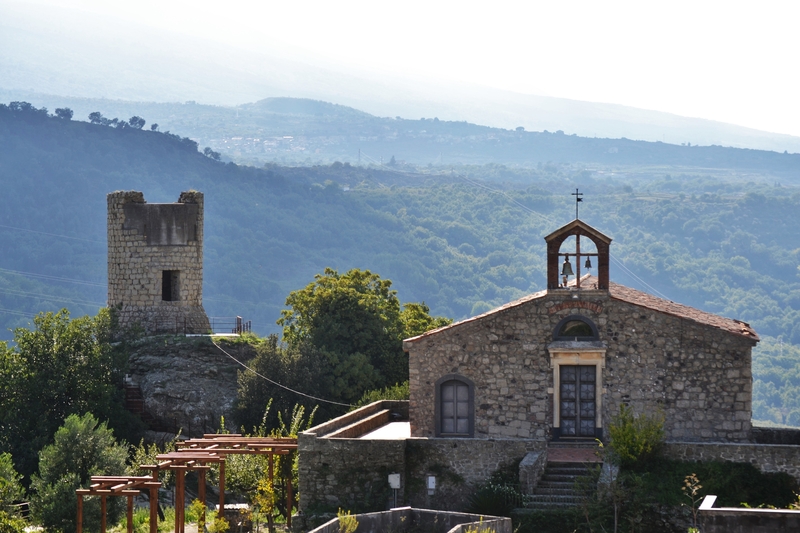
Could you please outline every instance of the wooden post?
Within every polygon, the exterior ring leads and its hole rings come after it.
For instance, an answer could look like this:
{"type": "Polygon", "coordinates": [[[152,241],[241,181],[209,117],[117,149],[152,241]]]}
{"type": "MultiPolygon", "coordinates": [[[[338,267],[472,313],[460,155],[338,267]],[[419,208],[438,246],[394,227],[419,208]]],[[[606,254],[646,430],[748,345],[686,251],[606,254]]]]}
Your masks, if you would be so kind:
{"type": "Polygon", "coordinates": [[[217,516],[224,517],[224,505],[225,497],[224,499],[225,481],[225,457],[223,457],[219,464],[220,465],[219,484],[219,512],[217,516]]]}
{"type": "Polygon", "coordinates": [[[106,517],[107,519],[106,512],[107,514],[106,505],[106,496],[104,493],[101,497],[101,533],[106,533],[106,517]]]}
{"type": "Polygon", "coordinates": [[[77,506],[77,516],[76,533],[82,533],[83,517],[83,495],[78,493],[77,506]]]}
{"type": "Polygon", "coordinates": [[[127,533],[133,533],[133,496],[128,494],[127,499],[127,533]]]}
{"type": "MultiPolygon", "coordinates": [[[[205,495],[206,489],[205,485],[206,483],[205,468],[201,468],[198,472],[198,498],[203,506],[203,511],[198,522],[198,533],[202,533],[204,528],[205,522],[206,494],[205,495]]],[[[204,466],[202,462],[200,466],[204,466]]]]}
{"type": "Polygon", "coordinates": [[[184,478],[185,472],[183,468],[178,468],[175,470],[176,478],[176,482],[175,489],[176,493],[175,504],[175,533],[183,533],[184,523],[184,518],[183,516],[185,503],[184,488],[184,478]]]}
{"type": "MultiPolygon", "coordinates": [[[[274,483],[274,471],[273,467],[274,461],[274,456],[271,449],[268,458],[268,465],[269,463],[268,471],[269,481],[274,493],[275,486],[274,483]]],[[[270,533],[274,531],[273,524],[273,511],[270,511],[268,518],[268,526],[270,533]]]]}
{"type": "MultiPolygon", "coordinates": [[[[158,492],[159,488],[154,484],[150,488],[149,507],[150,505],[150,533],[158,533],[158,492]]],[[[153,481],[152,479],[153,484],[158,482],[158,468],[154,468],[152,471],[153,481]]]]}
{"type": "Polygon", "coordinates": [[[291,468],[289,475],[287,478],[287,526],[291,529],[292,512],[293,504],[293,494],[292,479],[291,468]]]}

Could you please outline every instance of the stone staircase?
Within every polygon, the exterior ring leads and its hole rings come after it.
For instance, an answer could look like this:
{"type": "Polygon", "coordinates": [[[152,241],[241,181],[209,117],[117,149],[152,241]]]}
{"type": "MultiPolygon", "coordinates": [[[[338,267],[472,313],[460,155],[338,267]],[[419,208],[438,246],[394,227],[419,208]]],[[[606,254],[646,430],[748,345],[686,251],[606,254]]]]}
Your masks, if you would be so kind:
{"type": "Polygon", "coordinates": [[[581,497],[577,486],[581,478],[589,478],[593,469],[601,465],[596,455],[597,446],[595,442],[582,442],[551,442],[548,446],[548,461],[543,474],[532,494],[527,496],[525,507],[534,510],[543,510],[573,507],[579,505],[581,497]]]}
{"type": "Polygon", "coordinates": [[[139,416],[145,424],[152,429],[156,421],[145,409],[143,396],[139,386],[128,381],[124,384],[125,400],[125,409],[139,416]]]}

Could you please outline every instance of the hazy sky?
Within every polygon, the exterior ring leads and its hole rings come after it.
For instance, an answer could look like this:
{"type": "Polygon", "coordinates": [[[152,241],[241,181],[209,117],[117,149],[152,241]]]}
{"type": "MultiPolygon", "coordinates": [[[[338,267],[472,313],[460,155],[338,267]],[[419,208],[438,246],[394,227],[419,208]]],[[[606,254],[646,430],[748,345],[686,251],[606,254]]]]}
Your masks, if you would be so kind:
{"type": "Polygon", "coordinates": [[[349,67],[390,72],[410,77],[469,82],[520,92],[626,105],[727,122],[774,132],[800,135],[800,107],[797,103],[800,2],[794,1],[595,1],[423,1],[269,0],[265,1],[153,0],[37,0],[43,2],[109,14],[158,27],[255,48],[309,53],[349,67]]]}

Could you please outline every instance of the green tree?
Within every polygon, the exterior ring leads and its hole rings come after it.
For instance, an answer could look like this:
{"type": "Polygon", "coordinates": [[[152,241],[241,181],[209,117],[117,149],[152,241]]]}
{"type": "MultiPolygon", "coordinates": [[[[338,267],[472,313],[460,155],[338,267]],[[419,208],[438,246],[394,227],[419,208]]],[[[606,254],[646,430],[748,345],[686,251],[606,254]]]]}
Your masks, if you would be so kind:
{"type": "Polygon", "coordinates": [[[26,525],[15,517],[16,514],[14,504],[20,501],[24,498],[25,492],[20,482],[21,477],[14,468],[11,455],[3,452],[0,456],[0,532],[13,531],[21,530],[26,525]]]}
{"type": "Polygon", "coordinates": [[[129,119],[128,124],[133,128],[138,129],[142,129],[146,123],[145,119],[142,118],[138,116],[134,116],[129,119]]]}
{"type": "Polygon", "coordinates": [[[113,421],[113,427],[125,438],[137,438],[142,422],[124,408],[121,386],[127,360],[124,343],[113,345],[110,341],[114,325],[112,313],[105,308],[94,317],[85,316],[71,320],[67,310],[56,313],[43,313],[34,317],[34,329],[18,328],[14,331],[15,346],[11,348],[0,344],[0,426],[7,441],[0,444],[11,453],[23,476],[30,476],[36,469],[38,451],[52,441],[52,436],[68,415],[90,412],[101,419],[113,421]]]}
{"type": "Polygon", "coordinates": [[[56,108],[55,111],[55,116],[61,119],[67,120],[71,120],[73,116],[73,110],[69,108],[56,108]]]}
{"type": "Polygon", "coordinates": [[[407,356],[402,349],[402,339],[440,324],[448,323],[446,319],[429,317],[429,308],[423,304],[406,304],[402,312],[396,291],[391,289],[392,282],[367,270],[353,269],[343,274],[327,267],[323,274],[315,275],[315,281],[304,288],[290,293],[286,300],[287,307],[278,322],[283,328],[283,337],[291,349],[309,345],[318,350],[331,370],[327,376],[330,383],[322,390],[339,391],[338,397],[348,401],[356,401],[365,391],[405,382],[408,378],[407,356]]]}
{"type": "MultiPolygon", "coordinates": [[[[33,476],[31,488],[33,493],[31,508],[34,519],[48,531],[60,531],[64,533],[73,533],[76,529],[76,512],[77,498],[75,490],[82,487],[88,487],[91,475],[121,475],[125,473],[128,445],[117,443],[112,431],[87,412],[84,416],[69,415],[55,434],[54,443],[43,448],[39,454],[39,473],[33,476]]],[[[88,498],[84,503],[84,523],[87,530],[99,530],[99,514],[100,502],[98,498],[88,498]]],[[[123,508],[121,498],[108,498],[108,518],[110,522],[116,521],[123,508]]]]}

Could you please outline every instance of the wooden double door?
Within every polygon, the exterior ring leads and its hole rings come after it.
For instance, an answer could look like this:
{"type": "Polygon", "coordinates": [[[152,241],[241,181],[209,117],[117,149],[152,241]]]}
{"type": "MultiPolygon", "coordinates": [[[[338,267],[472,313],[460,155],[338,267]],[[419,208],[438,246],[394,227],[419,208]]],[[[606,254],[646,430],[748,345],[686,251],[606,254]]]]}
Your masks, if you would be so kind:
{"type": "Polygon", "coordinates": [[[596,434],[597,382],[596,373],[597,367],[593,365],[560,365],[560,437],[575,438],[587,437],[594,438],[596,434]]]}

